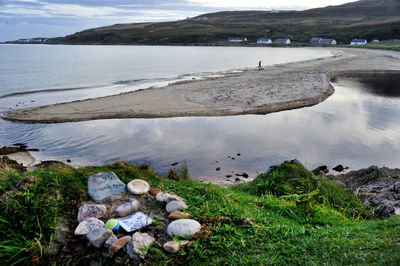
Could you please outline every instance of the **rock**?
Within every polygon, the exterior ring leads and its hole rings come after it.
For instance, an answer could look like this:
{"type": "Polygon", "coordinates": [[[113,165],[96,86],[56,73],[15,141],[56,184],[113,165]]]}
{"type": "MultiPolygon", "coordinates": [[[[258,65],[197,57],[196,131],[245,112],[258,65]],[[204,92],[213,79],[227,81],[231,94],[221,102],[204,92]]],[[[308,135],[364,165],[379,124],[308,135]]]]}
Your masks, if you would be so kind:
{"type": "Polygon", "coordinates": [[[328,173],[329,171],[328,167],[325,165],[321,166],[320,166],[313,170],[312,173],[315,175],[320,175],[322,173],[328,173]]]}
{"type": "Polygon", "coordinates": [[[120,226],[119,227],[119,222],[115,219],[110,219],[106,222],[105,227],[105,228],[109,229],[113,231],[117,231],[118,230],[120,226]]]}
{"type": "Polygon", "coordinates": [[[79,207],[78,216],[78,222],[81,222],[86,220],[89,218],[101,218],[105,214],[107,209],[106,206],[99,204],[86,204],[84,205],[79,207]]]}
{"type": "Polygon", "coordinates": [[[338,172],[342,172],[344,169],[345,168],[341,165],[338,165],[336,166],[332,169],[338,172]]]}
{"type": "Polygon", "coordinates": [[[139,179],[133,179],[135,180],[131,180],[127,185],[128,190],[132,193],[138,195],[143,194],[148,192],[150,188],[150,186],[146,181],[139,179]]]}
{"type": "Polygon", "coordinates": [[[220,171],[221,169],[221,167],[217,167],[216,170],[216,171],[220,171]]]}
{"type": "Polygon", "coordinates": [[[246,173],[244,173],[241,175],[245,178],[248,178],[250,176],[246,173]]]}
{"type": "Polygon", "coordinates": [[[110,201],[112,202],[120,200],[123,198],[124,194],[114,194],[116,195],[111,195],[109,198],[110,201]]]}
{"type": "Polygon", "coordinates": [[[129,200],[119,205],[113,210],[113,214],[114,214],[120,217],[126,216],[135,212],[139,210],[140,205],[139,201],[133,198],[130,198],[129,200]]]}
{"type": "Polygon", "coordinates": [[[166,251],[170,253],[177,253],[181,248],[182,247],[188,243],[190,241],[179,241],[181,242],[175,241],[168,241],[170,242],[166,242],[163,246],[166,251]]]}
{"type": "Polygon", "coordinates": [[[86,237],[89,242],[89,244],[97,248],[100,248],[107,239],[112,235],[112,231],[110,229],[104,228],[97,228],[95,229],[90,231],[86,236],[86,237]]]}
{"type": "Polygon", "coordinates": [[[232,177],[232,175],[226,175],[226,178],[228,178],[232,177]]]}
{"type": "Polygon", "coordinates": [[[185,202],[183,198],[179,196],[175,195],[172,195],[168,193],[163,192],[156,194],[156,199],[161,202],[165,202],[168,203],[172,201],[178,201],[185,202]]]}
{"type": "Polygon", "coordinates": [[[178,236],[185,236],[187,237],[192,235],[200,231],[201,229],[201,225],[197,221],[190,219],[181,219],[174,221],[169,224],[167,229],[167,233],[172,237],[177,235],[178,236]]]}
{"type": "Polygon", "coordinates": [[[131,236],[124,236],[115,241],[111,246],[109,250],[109,255],[112,256],[121,249],[131,240],[131,236]]]}
{"type": "Polygon", "coordinates": [[[117,241],[118,238],[113,234],[105,241],[104,245],[108,250],[116,240],[117,241]]]}
{"type": "Polygon", "coordinates": [[[382,219],[385,219],[390,217],[394,215],[395,215],[395,209],[393,205],[389,203],[383,203],[377,207],[374,212],[376,216],[382,219]]]}
{"type": "Polygon", "coordinates": [[[127,247],[127,252],[130,257],[138,259],[139,257],[143,259],[146,255],[149,247],[155,240],[154,238],[145,233],[135,232],[137,233],[134,233],[130,241],[128,242],[127,247]]]}
{"type": "Polygon", "coordinates": [[[166,211],[169,213],[173,213],[171,212],[182,210],[187,208],[187,205],[183,202],[174,200],[174,201],[169,202],[166,206],[166,211]]]}
{"type": "Polygon", "coordinates": [[[149,191],[149,194],[153,196],[155,196],[159,193],[163,191],[160,190],[162,189],[156,188],[151,187],[149,191]]]}
{"type": "Polygon", "coordinates": [[[187,212],[175,211],[171,213],[170,213],[168,217],[170,219],[181,219],[188,218],[192,215],[191,214],[187,212]]]}
{"type": "Polygon", "coordinates": [[[86,221],[82,221],[75,230],[75,235],[86,235],[91,231],[95,229],[104,228],[104,222],[96,218],[90,218],[86,221]]]}
{"type": "Polygon", "coordinates": [[[107,172],[105,173],[100,173],[92,175],[88,177],[88,194],[94,201],[98,202],[103,200],[113,195],[125,192],[127,186],[121,181],[118,178],[113,172],[107,172]]]}

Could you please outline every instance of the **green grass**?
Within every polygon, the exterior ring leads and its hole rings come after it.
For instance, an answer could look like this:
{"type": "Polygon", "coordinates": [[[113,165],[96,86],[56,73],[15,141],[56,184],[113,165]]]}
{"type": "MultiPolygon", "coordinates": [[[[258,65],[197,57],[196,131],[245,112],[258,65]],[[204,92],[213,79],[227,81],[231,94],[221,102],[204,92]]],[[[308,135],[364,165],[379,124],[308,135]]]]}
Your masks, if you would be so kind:
{"type": "MultiPolygon", "coordinates": [[[[178,181],[164,178],[154,172],[147,166],[135,166],[127,163],[119,162],[114,164],[100,167],[87,167],[76,169],[65,167],[42,169],[23,175],[10,170],[0,170],[3,191],[9,189],[11,182],[28,175],[36,177],[36,182],[0,205],[0,264],[36,263],[47,264],[87,264],[91,258],[88,254],[54,253],[50,245],[56,225],[65,217],[70,216],[75,202],[87,200],[86,187],[87,177],[91,174],[104,171],[114,171],[125,184],[134,178],[141,178],[148,181],[151,185],[165,190],[172,191],[185,198],[195,219],[206,225],[204,233],[190,245],[175,255],[166,254],[159,245],[152,245],[145,262],[151,264],[235,265],[250,264],[258,265],[265,264],[400,264],[400,217],[394,217],[387,220],[366,219],[347,210],[362,207],[357,199],[348,194],[335,184],[314,177],[301,166],[292,164],[283,164],[267,175],[262,175],[255,181],[247,185],[226,189],[211,185],[188,180],[178,181]],[[253,225],[245,222],[246,217],[255,220],[253,225]],[[287,182],[285,175],[292,181],[287,182]]],[[[128,263],[129,258],[125,257],[103,258],[102,263],[107,265],[128,263]]]]}

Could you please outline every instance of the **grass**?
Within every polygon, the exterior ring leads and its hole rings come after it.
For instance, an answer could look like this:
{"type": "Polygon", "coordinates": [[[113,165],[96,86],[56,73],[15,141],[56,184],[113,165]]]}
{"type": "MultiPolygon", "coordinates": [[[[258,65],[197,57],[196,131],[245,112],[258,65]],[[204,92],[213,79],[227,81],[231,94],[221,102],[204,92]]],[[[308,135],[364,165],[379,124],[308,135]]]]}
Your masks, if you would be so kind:
{"type": "Polygon", "coordinates": [[[400,43],[388,42],[381,42],[375,44],[369,43],[365,45],[352,46],[348,45],[342,45],[339,47],[356,48],[372,49],[387,50],[400,51],[400,43]]]}
{"type": "MultiPolygon", "coordinates": [[[[356,215],[351,210],[362,210],[360,202],[335,184],[313,176],[300,165],[287,163],[280,166],[266,175],[261,175],[254,181],[246,185],[225,189],[209,184],[203,184],[189,180],[176,180],[165,178],[155,173],[147,166],[137,166],[127,163],[119,162],[111,165],[74,169],[67,166],[41,169],[25,174],[18,173],[10,169],[0,170],[1,188],[4,191],[10,188],[13,181],[29,176],[35,176],[35,182],[1,204],[0,209],[0,264],[88,264],[95,251],[88,249],[87,253],[79,254],[72,250],[66,252],[53,250],[52,243],[56,226],[61,222],[63,217],[76,217],[76,203],[88,199],[86,183],[88,175],[104,171],[114,171],[125,184],[134,178],[141,178],[148,181],[151,185],[165,190],[172,191],[185,198],[193,217],[206,226],[201,235],[193,239],[193,243],[174,255],[165,253],[160,245],[152,245],[144,263],[151,264],[200,264],[221,265],[258,264],[400,264],[400,217],[393,217],[387,220],[377,220],[370,216],[356,215]],[[246,222],[246,218],[252,218],[253,224],[246,222]]],[[[107,265],[133,263],[138,263],[119,253],[118,257],[102,259],[101,263],[107,265]]]]}

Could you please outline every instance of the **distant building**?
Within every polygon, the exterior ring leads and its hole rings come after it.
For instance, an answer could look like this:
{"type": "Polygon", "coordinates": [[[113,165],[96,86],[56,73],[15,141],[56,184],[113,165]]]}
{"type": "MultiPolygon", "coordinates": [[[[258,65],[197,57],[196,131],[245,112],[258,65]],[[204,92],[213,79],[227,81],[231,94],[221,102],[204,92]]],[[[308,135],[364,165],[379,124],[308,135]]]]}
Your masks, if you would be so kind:
{"type": "Polygon", "coordinates": [[[272,44],[272,40],[268,38],[259,38],[257,41],[258,44],[272,44]]]}
{"type": "Polygon", "coordinates": [[[351,45],[363,45],[367,44],[367,40],[363,39],[353,39],[350,44],[351,45]]]}
{"type": "Polygon", "coordinates": [[[313,37],[310,41],[310,44],[313,45],[336,45],[337,43],[338,42],[334,39],[326,39],[317,37],[313,37]]]}
{"type": "Polygon", "coordinates": [[[228,40],[228,42],[247,42],[247,38],[245,37],[229,37],[228,40]]]}
{"type": "Polygon", "coordinates": [[[375,43],[379,43],[380,41],[376,39],[375,39],[370,42],[374,44],[375,43]]]}
{"type": "Polygon", "coordinates": [[[312,39],[311,37],[310,44],[313,45],[319,45],[322,40],[322,38],[318,37],[313,37],[312,39]]]}
{"type": "Polygon", "coordinates": [[[337,43],[338,42],[334,39],[322,39],[320,43],[323,45],[336,45],[337,43]]]}
{"type": "Polygon", "coordinates": [[[279,38],[281,39],[276,39],[274,42],[274,44],[286,45],[290,45],[291,44],[291,40],[286,38],[279,38]]]}
{"type": "Polygon", "coordinates": [[[20,39],[19,38],[18,43],[27,43],[30,41],[27,39],[20,39]]]}

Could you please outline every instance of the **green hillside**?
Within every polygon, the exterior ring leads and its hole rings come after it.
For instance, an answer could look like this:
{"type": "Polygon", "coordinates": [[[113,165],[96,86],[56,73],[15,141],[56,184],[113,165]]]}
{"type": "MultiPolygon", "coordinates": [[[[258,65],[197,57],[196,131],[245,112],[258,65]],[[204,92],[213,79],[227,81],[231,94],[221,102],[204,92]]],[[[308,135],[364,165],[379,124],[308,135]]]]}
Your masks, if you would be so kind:
{"type": "Polygon", "coordinates": [[[296,42],[307,42],[311,37],[316,36],[336,39],[340,43],[348,43],[352,38],[379,39],[393,39],[400,38],[400,0],[363,0],[338,6],[331,6],[303,11],[239,11],[211,13],[183,20],[170,22],[121,24],[98,28],[90,29],[61,38],[52,39],[56,43],[87,44],[209,44],[225,42],[227,37],[244,36],[248,38],[249,42],[254,42],[261,37],[268,37],[273,39],[281,37],[289,38],[296,42]]]}

